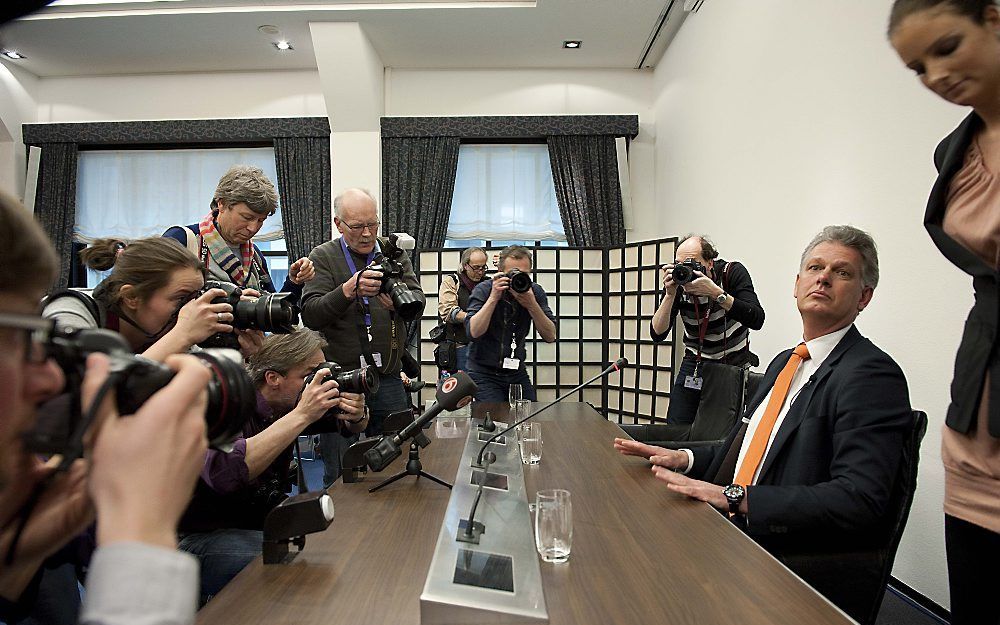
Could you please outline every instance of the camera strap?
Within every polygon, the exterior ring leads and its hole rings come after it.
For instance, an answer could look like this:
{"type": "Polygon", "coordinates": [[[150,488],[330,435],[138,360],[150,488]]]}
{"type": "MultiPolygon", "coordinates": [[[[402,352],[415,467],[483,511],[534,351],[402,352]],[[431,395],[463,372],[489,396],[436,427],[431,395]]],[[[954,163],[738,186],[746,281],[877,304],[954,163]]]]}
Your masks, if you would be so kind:
{"type": "MultiPolygon", "coordinates": [[[[342,235],[339,239],[342,250],[351,275],[357,274],[358,270],[356,264],[343,236],[342,235]]],[[[369,305],[369,298],[367,296],[360,298],[364,305],[362,309],[364,317],[364,322],[366,327],[369,332],[372,324],[369,305]]],[[[371,265],[376,253],[380,251],[379,245],[377,239],[374,249],[367,255],[365,263],[365,268],[371,265]]],[[[357,281],[355,285],[355,290],[357,290],[357,281]]]]}

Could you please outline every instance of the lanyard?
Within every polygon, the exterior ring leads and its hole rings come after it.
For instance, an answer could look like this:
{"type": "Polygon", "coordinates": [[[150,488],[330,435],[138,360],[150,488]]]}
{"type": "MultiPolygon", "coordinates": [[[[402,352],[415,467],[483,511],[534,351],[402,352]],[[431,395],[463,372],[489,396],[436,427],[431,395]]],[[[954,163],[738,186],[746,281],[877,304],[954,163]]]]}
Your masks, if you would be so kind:
{"type": "Polygon", "coordinates": [[[700,364],[702,357],[701,353],[709,322],[709,318],[711,310],[711,299],[707,304],[704,316],[700,314],[698,302],[698,296],[694,296],[693,301],[695,310],[695,314],[699,321],[698,344],[696,363],[700,364]]]}
{"type": "MultiPolygon", "coordinates": [[[[352,256],[344,239],[343,236],[339,239],[347,264],[352,275],[358,272],[352,256]]],[[[364,308],[365,324],[367,328],[371,328],[372,323],[369,305],[369,300],[366,295],[362,300],[364,304],[364,308]]],[[[374,249],[366,256],[366,267],[371,264],[374,258],[376,251],[380,251],[377,240],[374,249]]]]}

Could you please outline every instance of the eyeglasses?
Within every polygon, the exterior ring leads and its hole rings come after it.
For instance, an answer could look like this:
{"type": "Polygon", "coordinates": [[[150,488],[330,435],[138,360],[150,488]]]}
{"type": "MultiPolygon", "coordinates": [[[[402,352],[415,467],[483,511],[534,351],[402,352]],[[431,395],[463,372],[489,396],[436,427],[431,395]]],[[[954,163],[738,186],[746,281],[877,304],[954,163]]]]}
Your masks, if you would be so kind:
{"type": "Polygon", "coordinates": [[[480,265],[468,264],[468,267],[474,271],[485,271],[488,267],[488,265],[484,264],[480,265]]]}
{"type": "Polygon", "coordinates": [[[367,228],[371,232],[373,233],[377,231],[380,224],[379,220],[374,222],[362,224],[348,224],[344,222],[341,222],[342,225],[347,228],[351,231],[362,231],[367,228]]]}
{"type": "Polygon", "coordinates": [[[18,345],[23,346],[25,364],[43,364],[49,356],[49,346],[55,325],[53,320],[40,317],[36,315],[8,313],[0,313],[0,328],[9,328],[20,331],[18,345]]]}

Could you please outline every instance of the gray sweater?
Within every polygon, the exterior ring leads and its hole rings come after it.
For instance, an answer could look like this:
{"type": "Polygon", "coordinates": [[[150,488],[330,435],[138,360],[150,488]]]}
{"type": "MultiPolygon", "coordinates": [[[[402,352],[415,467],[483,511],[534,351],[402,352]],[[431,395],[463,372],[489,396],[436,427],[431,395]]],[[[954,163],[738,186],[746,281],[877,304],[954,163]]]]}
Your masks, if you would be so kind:
{"type": "MultiPolygon", "coordinates": [[[[359,325],[364,328],[364,314],[361,309],[360,300],[347,299],[341,287],[353,275],[344,256],[339,237],[314,248],[309,256],[315,266],[316,277],[306,284],[300,304],[303,322],[307,327],[322,332],[329,344],[325,351],[326,357],[348,370],[360,367],[363,351],[359,337],[359,325]]],[[[390,360],[390,342],[391,338],[390,311],[382,306],[376,297],[369,300],[372,328],[371,352],[381,354],[385,375],[398,375],[400,368],[399,354],[390,360]]],[[[425,299],[409,259],[405,252],[400,260],[404,270],[404,282],[423,303],[425,299]]],[[[395,315],[395,330],[398,353],[406,348],[406,324],[395,315]]],[[[359,272],[365,265],[365,256],[352,253],[355,266],[359,272]]],[[[380,238],[380,244],[384,249],[385,242],[380,238]]]]}

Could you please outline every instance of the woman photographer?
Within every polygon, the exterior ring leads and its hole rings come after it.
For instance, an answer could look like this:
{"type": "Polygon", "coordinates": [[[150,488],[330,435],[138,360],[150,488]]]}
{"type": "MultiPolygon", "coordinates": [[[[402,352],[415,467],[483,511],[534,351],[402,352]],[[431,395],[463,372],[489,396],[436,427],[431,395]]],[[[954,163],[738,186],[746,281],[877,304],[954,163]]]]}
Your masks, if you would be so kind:
{"type": "Polygon", "coordinates": [[[935,94],[953,104],[970,107],[973,111],[936,148],[933,159],[938,172],[923,219],[930,236],[945,257],[972,277],[977,300],[969,315],[957,355],[949,409],[942,435],[942,458],[945,470],[945,531],[953,625],[1000,622],[1000,607],[994,597],[1000,553],[1000,387],[1000,356],[997,334],[1000,285],[1000,176],[1000,9],[993,0],[894,0],[887,35],[903,63],[935,94]]]}
{"type": "MultiPolygon", "coordinates": [[[[219,288],[200,293],[205,284],[205,269],[197,258],[182,246],[167,238],[151,237],[128,243],[114,238],[100,239],[81,252],[81,257],[88,267],[99,271],[113,268],[111,274],[94,289],[92,297],[80,291],[63,291],[53,294],[46,303],[42,316],[54,319],[65,327],[103,328],[119,332],[135,351],[151,359],[161,361],[171,354],[182,353],[216,333],[234,332],[232,308],[228,303],[212,303],[213,299],[226,294],[219,288]]],[[[254,353],[264,338],[260,332],[236,330],[244,356],[254,353]]]]}

